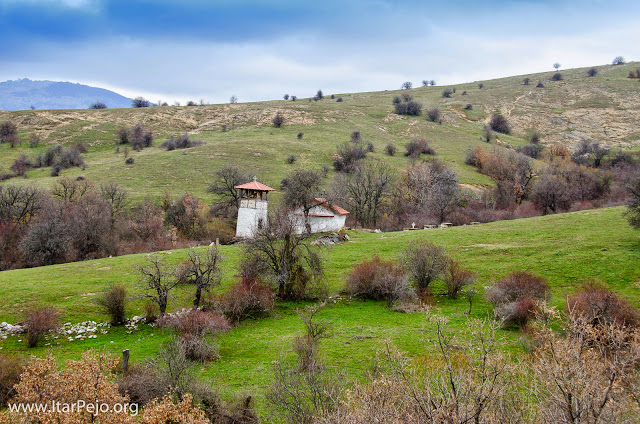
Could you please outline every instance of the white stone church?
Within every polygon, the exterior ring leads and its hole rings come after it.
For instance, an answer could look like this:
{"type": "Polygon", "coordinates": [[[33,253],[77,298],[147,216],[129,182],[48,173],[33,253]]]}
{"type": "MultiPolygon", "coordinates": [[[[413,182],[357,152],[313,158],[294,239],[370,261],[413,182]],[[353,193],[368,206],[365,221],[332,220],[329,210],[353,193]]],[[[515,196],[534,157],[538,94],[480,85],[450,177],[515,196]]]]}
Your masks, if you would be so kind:
{"type": "MultiPolygon", "coordinates": [[[[233,187],[240,193],[240,202],[238,212],[236,231],[236,238],[252,238],[257,230],[267,223],[268,215],[268,194],[275,189],[258,182],[254,177],[254,181],[233,187]]],[[[345,226],[345,222],[349,212],[342,208],[323,199],[312,199],[315,204],[309,211],[309,222],[312,233],[322,232],[339,231],[345,226]]],[[[290,212],[295,220],[296,232],[300,234],[305,231],[305,218],[301,207],[290,212]]]]}

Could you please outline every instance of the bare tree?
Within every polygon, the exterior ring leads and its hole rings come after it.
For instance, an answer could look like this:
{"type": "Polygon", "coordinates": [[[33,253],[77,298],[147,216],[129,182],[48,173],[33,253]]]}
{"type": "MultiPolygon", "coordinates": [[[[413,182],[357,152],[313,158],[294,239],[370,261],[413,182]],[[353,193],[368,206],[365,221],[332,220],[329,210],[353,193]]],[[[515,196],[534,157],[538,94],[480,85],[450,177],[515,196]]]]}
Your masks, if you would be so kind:
{"type": "Polygon", "coordinates": [[[353,174],[337,174],[332,183],[332,197],[341,202],[352,213],[357,223],[363,226],[376,226],[381,207],[393,185],[394,178],[391,169],[383,163],[376,161],[370,161],[357,165],[353,174]]]}
{"type": "Polygon", "coordinates": [[[138,266],[137,270],[140,275],[140,282],[143,287],[152,293],[145,296],[158,305],[161,317],[165,315],[171,290],[180,284],[180,279],[176,278],[174,270],[169,270],[157,255],[152,255],[147,258],[148,265],[138,266]]]}
{"type": "Polygon", "coordinates": [[[281,188],[284,192],[283,201],[284,206],[293,210],[301,208],[304,216],[304,221],[306,232],[311,234],[311,227],[309,217],[310,210],[314,207],[318,205],[314,200],[319,194],[323,180],[322,175],[316,171],[302,168],[291,171],[287,175],[282,181],[281,188]]]}
{"type": "Polygon", "coordinates": [[[455,208],[459,200],[460,192],[457,174],[451,169],[438,162],[429,163],[425,162],[409,168],[402,184],[404,196],[407,200],[409,205],[421,209],[426,209],[438,217],[440,223],[444,222],[446,218],[455,208]]]}
{"type": "Polygon", "coordinates": [[[92,185],[88,180],[84,180],[73,179],[66,177],[62,177],[56,181],[55,185],[51,188],[51,194],[66,203],[74,203],[81,199],[85,195],[91,191],[92,185]]]}
{"type": "Polygon", "coordinates": [[[116,223],[119,216],[124,210],[130,202],[129,196],[127,190],[123,189],[116,183],[105,183],[100,185],[100,192],[103,198],[107,200],[111,206],[110,214],[111,216],[111,223],[110,227],[112,236],[114,235],[116,223]]]}
{"type": "Polygon", "coordinates": [[[142,97],[136,97],[136,98],[132,100],[132,107],[134,108],[138,108],[149,107],[152,105],[151,102],[142,97]]]}
{"type": "Polygon", "coordinates": [[[307,235],[296,233],[295,218],[289,213],[281,210],[271,214],[266,225],[257,231],[251,243],[245,245],[243,267],[255,270],[256,266],[263,267],[267,278],[272,280],[277,288],[277,294],[280,299],[286,300],[302,298],[306,296],[307,285],[313,281],[321,280],[323,273],[322,259],[317,251],[306,242],[307,235]]]}
{"type": "Polygon", "coordinates": [[[236,165],[229,164],[219,169],[214,173],[214,179],[207,189],[208,192],[218,195],[222,203],[233,209],[238,207],[240,199],[240,196],[238,192],[234,187],[251,181],[251,176],[240,170],[236,165]]]}
{"type": "Polygon", "coordinates": [[[443,277],[451,260],[445,250],[441,247],[437,246],[430,242],[418,239],[411,242],[404,251],[401,259],[417,292],[421,293],[426,291],[432,282],[443,277]]]}
{"type": "Polygon", "coordinates": [[[189,251],[188,258],[178,266],[178,279],[181,283],[194,285],[196,289],[193,305],[194,310],[198,308],[200,304],[203,291],[207,293],[213,288],[219,286],[222,278],[222,273],[220,267],[222,257],[216,246],[210,248],[203,254],[196,253],[194,250],[189,251]]]}

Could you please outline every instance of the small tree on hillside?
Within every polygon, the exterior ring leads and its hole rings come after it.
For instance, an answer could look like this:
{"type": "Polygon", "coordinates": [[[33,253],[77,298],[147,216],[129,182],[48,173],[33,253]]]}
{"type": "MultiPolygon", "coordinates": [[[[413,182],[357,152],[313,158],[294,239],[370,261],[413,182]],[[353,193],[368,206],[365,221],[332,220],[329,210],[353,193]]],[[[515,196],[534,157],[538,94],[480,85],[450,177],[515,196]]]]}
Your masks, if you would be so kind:
{"type": "Polygon", "coordinates": [[[556,69],[556,72],[561,66],[561,64],[556,62],[556,63],[553,64],[554,69],[556,69]]]}
{"type": "Polygon", "coordinates": [[[591,68],[587,71],[587,75],[590,77],[593,77],[597,75],[598,71],[596,68],[591,68]]]}
{"type": "Polygon", "coordinates": [[[422,293],[428,290],[429,285],[434,281],[444,277],[446,270],[451,259],[443,248],[442,248],[423,239],[412,241],[402,254],[402,261],[417,292],[422,293]]]}
{"type": "Polygon", "coordinates": [[[315,97],[319,100],[322,100],[324,97],[322,90],[319,89],[317,92],[315,97]]]}
{"type": "Polygon", "coordinates": [[[213,246],[204,253],[200,254],[192,250],[188,253],[188,258],[179,265],[178,270],[178,280],[184,284],[191,284],[195,286],[196,290],[192,308],[197,309],[200,305],[203,292],[208,294],[211,289],[220,285],[222,277],[220,266],[222,258],[216,246],[213,246]]]}
{"type": "Polygon", "coordinates": [[[307,233],[311,234],[311,228],[309,218],[309,213],[312,208],[318,204],[312,200],[319,194],[323,179],[322,175],[318,172],[306,169],[297,169],[290,172],[285,178],[281,187],[284,192],[283,201],[285,207],[292,209],[301,208],[303,213],[305,226],[307,233]]]}
{"type": "Polygon", "coordinates": [[[622,65],[626,63],[626,62],[625,58],[621,56],[618,56],[614,58],[612,62],[613,65],[622,65]]]}
{"type": "Polygon", "coordinates": [[[412,83],[408,81],[402,83],[401,88],[404,90],[408,90],[412,88],[412,83]]]}
{"type": "Polygon", "coordinates": [[[175,274],[172,269],[170,271],[157,255],[153,255],[147,258],[147,265],[136,267],[140,276],[140,283],[150,293],[145,296],[158,305],[161,317],[165,315],[171,290],[180,284],[180,279],[176,278],[175,274]]]}
{"type": "Polygon", "coordinates": [[[285,119],[283,114],[279,112],[278,111],[272,120],[272,123],[274,128],[281,128],[284,123],[285,119]]]}
{"type": "Polygon", "coordinates": [[[236,165],[229,164],[218,169],[214,174],[214,179],[207,189],[207,192],[217,195],[220,199],[220,203],[232,209],[237,208],[239,204],[240,198],[238,191],[234,187],[251,181],[251,176],[240,170],[236,165]]]}
{"type": "Polygon", "coordinates": [[[104,102],[100,101],[96,101],[89,106],[89,109],[106,109],[107,107],[107,106],[104,102]]]}
{"type": "Polygon", "coordinates": [[[151,107],[151,102],[142,97],[136,97],[136,98],[132,100],[132,107],[135,108],[151,107]]]}

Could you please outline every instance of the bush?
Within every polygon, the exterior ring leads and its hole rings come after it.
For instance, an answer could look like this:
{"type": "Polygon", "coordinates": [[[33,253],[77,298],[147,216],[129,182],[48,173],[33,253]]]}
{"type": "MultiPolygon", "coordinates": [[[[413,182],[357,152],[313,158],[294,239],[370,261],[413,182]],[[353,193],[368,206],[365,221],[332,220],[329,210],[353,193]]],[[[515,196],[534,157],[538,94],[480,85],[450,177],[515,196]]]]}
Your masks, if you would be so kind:
{"type": "Polygon", "coordinates": [[[627,327],[636,328],[640,326],[640,313],[627,302],[602,284],[595,281],[587,281],[577,293],[567,299],[567,308],[570,314],[574,317],[579,317],[583,318],[592,325],[605,325],[616,324],[620,326],[627,327]]]}
{"type": "Polygon", "coordinates": [[[551,79],[553,80],[551,81],[561,81],[563,78],[562,74],[558,72],[556,73],[554,73],[551,79]]]}
{"type": "Polygon", "coordinates": [[[102,297],[97,300],[98,305],[102,307],[103,311],[111,317],[110,322],[112,326],[119,326],[124,324],[126,320],[126,310],[128,301],[127,290],[125,284],[116,284],[118,285],[113,285],[104,293],[102,297]]]}
{"type": "Polygon", "coordinates": [[[379,300],[385,300],[389,308],[394,302],[399,300],[403,300],[411,297],[411,291],[403,267],[394,262],[388,261],[382,261],[378,256],[374,256],[371,260],[359,264],[354,267],[347,280],[346,291],[350,294],[364,299],[379,300]]]}
{"type": "Polygon", "coordinates": [[[483,83],[479,83],[478,86],[479,89],[483,89],[484,88],[484,84],[483,83]]]}
{"type": "Polygon", "coordinates": [[[299,132],[297,135],[297,139],[300,140],[302,139],[304,134],[303,132],[299,132]]]}
{"type": "Polygon", "coordinates": [[[338,97],[336,100],[336,102],[343,102],[343,98],[342,97],[338,97]]]}
{"type": "Polygon", "coordinates": [[[466,104],[464,108],[464,110],[472,110],[473,108],[472,104],[466,104]]]}
{"type": "Polygon", "coordinates": [[[140,150],[145,147],[150,147],[153,140],[153,133],[144,126],[146,125],[139,123],[131,127],[124,127],[119,130],[118,135],[119,139],[118,144],[129,144],[134,147],[135,150],[140,150]]]}
{"type": "Polygon", "coordinates": [[[395,103],[395,99],[394,98],[395,110],[395,114],[414,116],[420,116],[422,108],[422,104],[411,100],[406,100],[402,102],[395,103]]]}
{"type": "Polygon", "coordinates": [[[25,361],[18,357],[5,354],[0,354],[0,410],[6,407],[8,402],[16,393],[14,386],[20,382],[20,378],[25,366],[25,361]]]}
{"type": "Polygon", "coordinates": [[[125,160],[125,164],[129,164],[129,165],[134,163],[135,162],[134,158],[130,157],[125,160]]]}
{"type": "Polygon", "coordinates": [[[626,62],[625,58],[621,56],[618,56],[614,58],[612,62],[613,65],[622,65],[626,63],[626,62]]]}
{"type": "Polygon", "coordinates": [[[531,143],[524,146],[520,146],[516,149],[518,153],[523,154],[534,159],[538,159],[544,147],[543,145],[536,143],[531,143]]]}
{"type": "Polygon", "coordinates": [[[475,273],[462,267],[458,261],[450,260],[448,264],[444,279],[444,284],[446,289],[447,295],[450,299],[457,299],[460,291],[466,286],[473,284],[475,281],[476,277],[475,273]]]}
{"type": "Polygon", "coordinates": [[[494,113],[489,121],[489,125],[492,130],[501,133],[505,134],[509,134],[511,130],[508,122],[502,114],[498,113],[494,113]]]}
{"type": "Polygon", "coordinates": [[[248,277],[242,277],[240,281],[231,286],[219,299],[218,304],[218,309],[232,322],[236,323],[244,319],[251,318],[257,315],[273,310],[275,302],[275,294],[271,288],[259,280],[248,277]]]}
{"type": "Polygon", "coordinates": [[[285,101],[290,99],[288,98],[290,97],[289,94],[285,94],[283,97],[283,98],[285,101]]]}
{"type": "Polygon", "coordinates": [[[412,83],[408,81],[403,83],[402,82],[401,88],[404,90],[408,90],[412,88],[412,83]]]}
{"type": "Polygon", "coordinates": [[[504,278],[493,284],[488,290],[486,295],[489,302],[495,306],[494,312],[497,318],[501,319],[507,324],[516,324],[523,327],[535,314],[537,302],[547,300],[549,295],[549,288],[544,278],[536,276],[524,271],[514,271],[504,278]]]}
{"type": "Polygon", "coordinates": [[[417,240],[410,243],[403,253],[402,257],[402,261],[411,281],[412,281],[415,289],[418,293],[426,293],[430,283],[443,277],[447,269],[450,259],[445,250],[425,240],[417,240]]]}
{"type": "Polygon", "coordinates": [[[0,124],[0,143],[5,143],[10,142],[13,146],[17,140],[17,125],[11,122],[7,121],[0,124]]]}
{"type": "Polygon", "coordinates": [[[366,151],[367,152],[369,153],[374,152],[375,148],[372,142],[368,142],[367,144],[366,151]]]}
{"type": "Polygon", "coordinates": [[[453,91],[451,89],[447,88],[442,91],[442,97],[445,98],[451,98],[453,91]]]}
{"type": "Polygon", "coordinates": [[[297,159],[296,155],[292,154],[288,156],[285,161],[288,164],[293,164],[295,163],[297,159]]]}
{"type": "Polygon", "coordinates": [[[151,102],[147,100],[142,97],[138,97],[132,100],[132,107],[135,108],[149,107],[151,106],[151,102]]]}
{"type": "Polygon", "coordinates": [[[204,144],[203,140],[196,139],[192,139],[186,133],[178,137],[172,135],[167,141],[160,145],[160,148],[166,149],[170,151],[178,149],[185,149],[195,147],[204,144]]]}
{"type": "Polygon", "coordinates": [[[159,326],[171,329],[181,336],[187,335],[199,337],[202,337],[208,334],[220,334],[226,332],[231,328],[228,320],[220,314],[213,312],[206,311],[198,309],[192,309],[186,310],[182,310],[171,314],[167,314],[160,318],[158,322],[159,326]]]}
{"type": "Polygon", "coordinates": [[[389,156],[394,156],[396,152],[397,148],[392,143],[388,143],[385,147],[385,153],[389,156]]]}
{"type": "Polygon", "coordinates": [[[405,144],[405,151],[404,156],[416,159],[422,154],[435,155],[436,153],[434,149],[429,146],[426,140],[420,139],[422,140],[412,140],[405,144]]]}
{"type": "Polygon", "coordinates": [[[333,165],[335,170],[339,172],[352,173],[358,162],[366,157],[366,151],[361,142],[354,143],[352,142],[346,142],[337,147],[337,153],[333,159],[333,165]]]}
{"type": "Polygon", "coordinates": [[[19,158],[15,160],[10,169],[14,172],[16,176],[25,176],[28,169],[33,165],[26,155],[22,154],[19,158]]]}
{"type": "Polygon", "coordinates": [[[315,97],[319,100],[322,100],[324,97],[322,90],[319,89],[317,92],[315,97]]]}
{"type": "Polygon", "coordinates": [[[107,107],[107,106],[104,102],[98,101],[96,101],[89,106],[89,109],[106,109],[107,107]]]}
{"type": "Polygon", "coordinates": [[[542,81],[538,81],[536,85],[536,88],[544,88],[544,85],[542,81]]]}
{"type": "Polygon", "coordinates": [[[440,121],[440,109],[436,107],[429,109],[429,111],[427,113],[427,118],[432,122],[436,122],[440,121]]]}
{"type": "Polygon", "coordinates": [[[276,128],[281,128],[284,123],[285,120],[284,115],[282,115],[279,111],[274,117],[272,120],[273,127],[276,128]]]}
{"type": "Polygon", "coordinates": [[[45,308],[34,309],[26,313],[24,324],[27,334],[27,346],[30,348],[36,347],[49,332],[55,330],[59,327],[59,314],[52,308],[45,307],[45,308]]]}
{"type": "Polygon", "coordinates": [[[530,78],[526,77],[528,78],[524,78],[523,81],[523,85],[529,85],[530,83],[530,78]]]}
{"type": "Polygon", "coordinates": [[[587,71],[587,75],[590,77],[593,77],[597,75],[598,71],[596,68],[591,68],[587,71]]]}

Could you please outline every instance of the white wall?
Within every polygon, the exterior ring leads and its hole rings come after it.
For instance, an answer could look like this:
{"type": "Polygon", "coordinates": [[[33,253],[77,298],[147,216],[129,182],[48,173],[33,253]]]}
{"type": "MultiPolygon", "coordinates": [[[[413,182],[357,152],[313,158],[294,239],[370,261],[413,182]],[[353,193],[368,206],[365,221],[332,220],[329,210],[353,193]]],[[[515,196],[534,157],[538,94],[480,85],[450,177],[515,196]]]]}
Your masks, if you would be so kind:
{"type": "MultiPolygon", "coordinates": [[[[310,210],[310,214],[314,214],[335,215],[332,217],[324,217],[310,216],[309,221],[312,233],[325,232],[336,232],[345,227],[346,215],[340,215],[336,214],[322,206],[318,205],[310,210]]],[[[294,214],[296,230],[296,232],[300,234],[306,231],[304,216],[301,208],[300,208],[290,213],[294,214]]]]}
{"type": "Polygon", "coordinates": [[[254,236],[255,232],[258,228],[259,219],[263,219],[263,225],[266,225],[267,221],[267,202],[253,199],[249,200],[243,199],[240,207],[238,211],[237,225],[236,228],[236,237],[241,238],[250,238],[254,236]]]}

